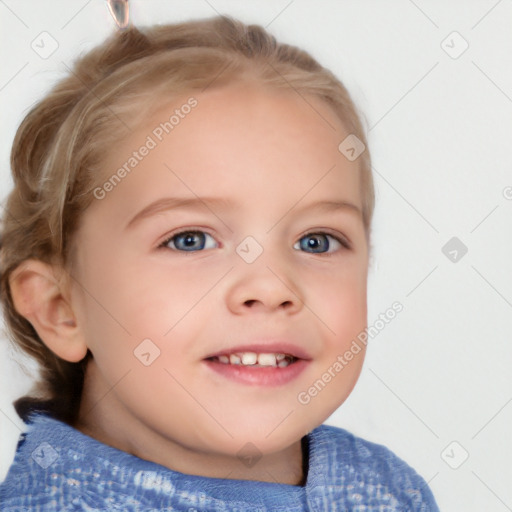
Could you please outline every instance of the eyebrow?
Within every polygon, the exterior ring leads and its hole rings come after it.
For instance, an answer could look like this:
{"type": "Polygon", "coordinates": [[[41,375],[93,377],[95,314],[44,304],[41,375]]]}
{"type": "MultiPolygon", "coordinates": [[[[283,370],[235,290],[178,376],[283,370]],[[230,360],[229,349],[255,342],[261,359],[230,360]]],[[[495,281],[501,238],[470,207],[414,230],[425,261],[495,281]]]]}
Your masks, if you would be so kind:
{"type": "MultiPolygon", "coordinates": [[[[345,211],[354,213],[358,215],[362,216],[361,209],[356,205],[347,201],[341,200],[323,200],[305,205],[297,210],[301,211],[313,209],[321,210],[329,212],[336,211],[345,211]]],[[[291,208],[294,209],[295,207],[291,208]]]]}
{"type": "Polygon", "coordinates": [[[218,209],[224,209],[233,208],[234,204],[229,200],[224,198],[206,197],[183,198],[173,197],[166,197],[157,200],[151,203],[140,211],[133,217],[131,219],[126,226],[126,229],[132,227],[143,219],[150,217],[158,213],[165,211],[177,209],[195,209],[197,210],[205,207],[209,210],[213,212],[212,207],[216,207],[218,209]]]}
{"type": "MultiPolygon", "coordinates": [[[[188,198],[167,197],[156,200],[142,209],[134,216],[130,220],[126,226],[127,230],[142,220],[161,212],[177,209],[194,209],[198,210],[205,207],[213,213],[212,207],[219,209],[233,209],[236,204],[232,201],[224,198],[212,197],[201,197],[188,198]]],[[[290,213],[294,209],[297,211],[313,210],[318,210],[330,212],[337,211],[346,211],[362,216],[361,208],[352,203],[341,200],[322,200],[313,203],[307,204],[300,208],[295,205],[286,213],[290,213]]]]}

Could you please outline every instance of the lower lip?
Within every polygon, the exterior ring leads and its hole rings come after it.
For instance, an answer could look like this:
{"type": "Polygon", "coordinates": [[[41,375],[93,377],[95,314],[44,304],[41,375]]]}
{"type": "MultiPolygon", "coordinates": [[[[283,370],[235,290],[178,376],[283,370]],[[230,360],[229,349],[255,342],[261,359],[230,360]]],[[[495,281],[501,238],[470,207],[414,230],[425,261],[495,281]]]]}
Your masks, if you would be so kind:
{"type": "Polygon", "coordinates": [[[237,382],[249,385],[262,386],[278,386],[286,384],[297,378],[302,371],[306,368],[310,361],[301,359],[283,368],[277,367],[255,367],[220,363],[208,360],[204,360],[207,366],[219,374],[227,378],[237,382]]]}

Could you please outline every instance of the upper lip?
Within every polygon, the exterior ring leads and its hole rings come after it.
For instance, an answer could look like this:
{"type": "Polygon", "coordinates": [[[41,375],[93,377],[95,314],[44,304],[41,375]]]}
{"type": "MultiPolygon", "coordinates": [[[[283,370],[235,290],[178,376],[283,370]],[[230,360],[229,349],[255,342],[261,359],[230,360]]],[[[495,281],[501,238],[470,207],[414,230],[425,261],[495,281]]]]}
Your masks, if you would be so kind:
{"type": "Polygon", "coordinates": [[[226,354],[241,353],[245,352],[264,353],[287,354],[299,359],[310,360],[311,356],[302,348],[290,342],[284,341],[275,341],[271,342],[259,342],[228,347],[217,351],[208,355],[205,359],[216,357],[226,354]]]}

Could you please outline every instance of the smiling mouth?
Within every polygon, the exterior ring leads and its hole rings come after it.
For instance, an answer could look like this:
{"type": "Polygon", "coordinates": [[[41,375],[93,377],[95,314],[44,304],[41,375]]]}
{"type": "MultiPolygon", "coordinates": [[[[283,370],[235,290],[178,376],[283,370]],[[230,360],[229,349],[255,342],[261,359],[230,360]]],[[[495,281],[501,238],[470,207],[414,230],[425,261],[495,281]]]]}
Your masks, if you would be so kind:
{"type": "Polygon", "coordinates": [[[226,365],[230,365],[241,366],[251,368],[262,368],[266,367],[275,368],[284,368],[294,363],[300,359],[292,355],[283,353],[267,353],[245,352],[235,352],[237,353],[225,354],[221,354],[217,356],[213,356],[206,359],[209,361],[226,365]]]}

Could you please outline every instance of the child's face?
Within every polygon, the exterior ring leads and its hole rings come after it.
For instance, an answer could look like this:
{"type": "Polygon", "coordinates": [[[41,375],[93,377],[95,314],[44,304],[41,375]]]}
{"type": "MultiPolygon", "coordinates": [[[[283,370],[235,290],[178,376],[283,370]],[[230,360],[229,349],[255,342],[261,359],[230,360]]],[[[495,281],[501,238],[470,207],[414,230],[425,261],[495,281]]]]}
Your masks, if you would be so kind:
{"type": "Polygon", "coordinates": [[[160,142],[152,131],[188,100],[188,95],[173,102],[115,147],[104,167],[106,180],[151,138],[157,143],[118,184],[85,212],[76,239],[77,252],[72,299],[83,338],[94,355],[85,389],[95,407],[89,412],[82,410],[82,421],[126,444],[138,455],[155,461],[163,446],[174,446],[200,454],[234,457],[248,441],[263,453],[277,452],[293,445],[307,432],[323,422],[347,397],[355,384],[363,361],[364,349],[336,373],[332,367],[366,325],[366,288],[368,249],[360,210],[362,206],[358,162],[349,162],[337,148],[348,134],[326,104],[311,96],[304,99],[294,92],[235,85],[191,95],[199,102],[160,142]],[[209,361],[209,356],[252,351],[262,353],[291,353],[303,359],[284,368],[249,368],[209,361]],[[152,203],[168,198],[168,207],[138,215],[152,203]],[[320,379],[319,392],[307,391],[320,379]],[[349,239],[349,250],[335,240],[349,239]],[[171,237],[185,231],[197,232],[187,235],[171,237]]]}

